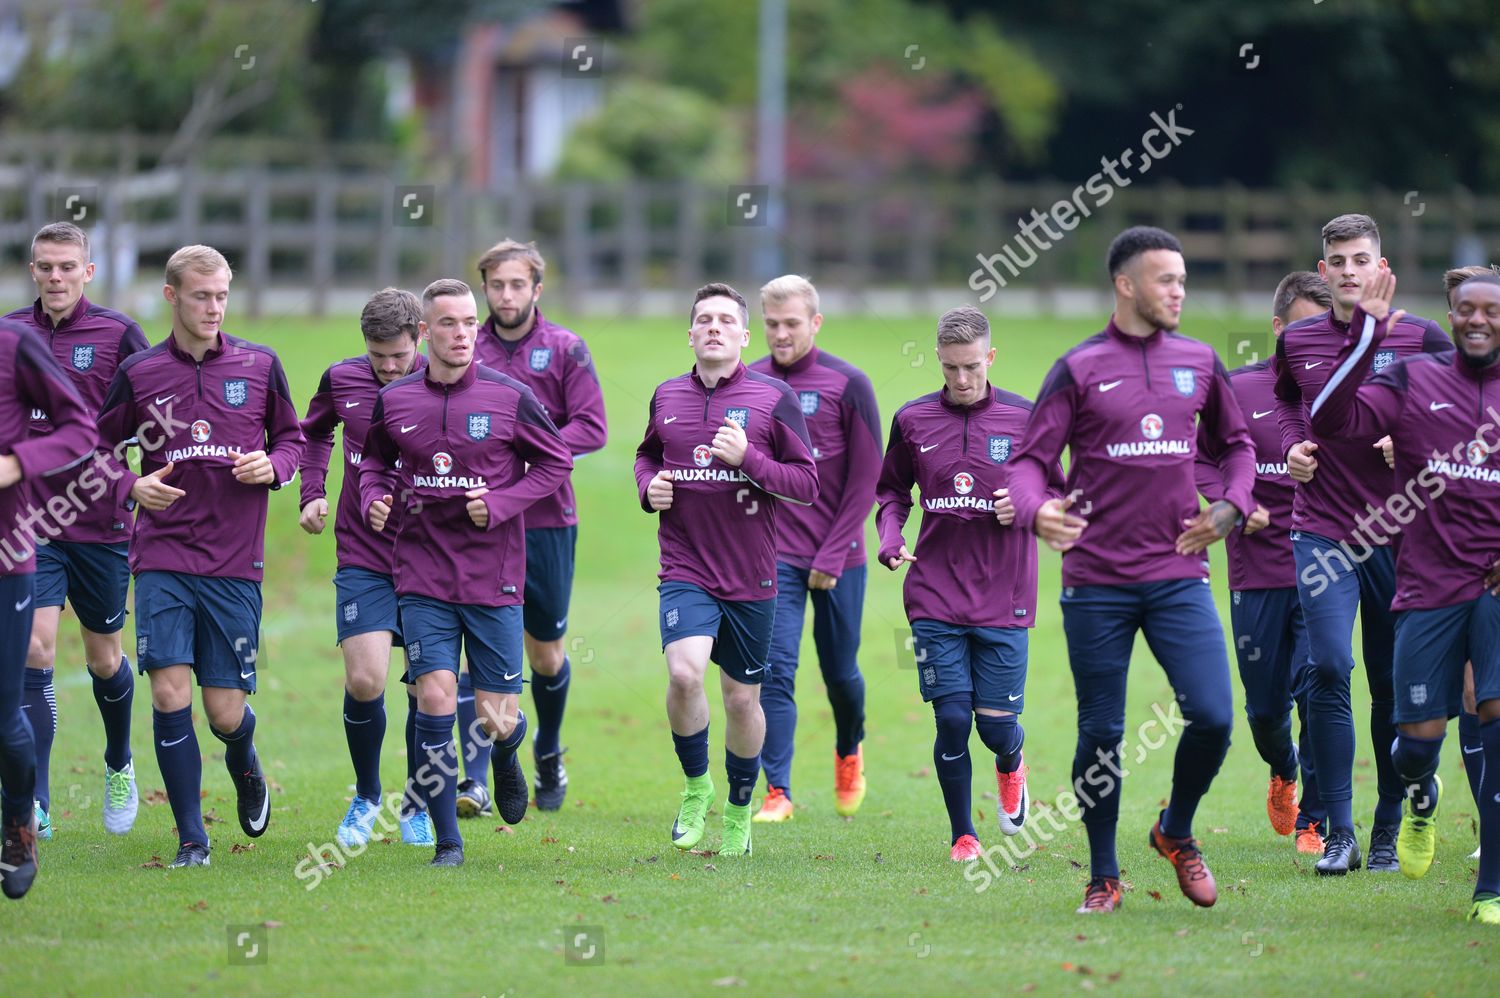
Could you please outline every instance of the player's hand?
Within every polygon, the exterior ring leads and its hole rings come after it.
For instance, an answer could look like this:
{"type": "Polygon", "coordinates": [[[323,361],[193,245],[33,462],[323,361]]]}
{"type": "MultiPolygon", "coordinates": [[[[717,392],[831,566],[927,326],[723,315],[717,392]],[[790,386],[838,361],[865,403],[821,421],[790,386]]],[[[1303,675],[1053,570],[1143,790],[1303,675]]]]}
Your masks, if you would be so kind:
{"type": "Polygon", "coordinates": [[[378,500],[372,501],[367,511],[367,520],[371,529],[376,532],[383,532],[391,512],[394,500],[392,496],[387,494],[378,500]]]}
{"type": "Polygon", "coordinates": [[[0,489],[8,488],[21,480],[21,467],[18,459],[12,455],[0,455],[0,489]]]}
{"type": "Polygon", "coordinates": [[[139,477],[131,488],[130,497],[140,506],[153,512],[160,512],[166,509],[187,493],[183,490],[165,484],[164,480],[174,467],[174,463],[170,462],[150,475],[139,477]]]}
{"type": "Polygon", "coordinates": [[[671,471],[663,469],[656,474],[649,484],[647,490],[648,503],[654,511],[663,511],[671,508],[673,503],[674,487],[671,471]]]}
{"type": "Polygon", "coordinates": [[[1390,307],[1396,288],[1396,277],[1387,265],[1381,265],[1374,279],[1363,287],[1359,305],[1366,313],[1382,323],[1389,315],[1389,324],[1394,326],[1405,314],[1404,310],[1397,310],[1391,314],[1390,307]]]}
{"type": "Polygon", "coordinates": [[[299,519],[299,525],[307,534],[318,535],[325,529],[329,508],[326,498],[315,498],[302,507],[299,519]]]}
{"type": "Polygon", "coordinates": [[[1069,511],[1075,500],[1073,494],[1065,498],[1047,500],[1037,510],[1034,527],[1036,534],[1054,550],[1064,552],[1072,549],[1088,524],[1087,520],[1069,511]]]}
{"type": "Polygon", "coordinates": [[[907,545],[902,544],[897,553],[897,554],[888,559],[885,564],[892,571],[898,570],[903,563],[915,563],[918,559],[908,551],[907,545]]]}
{"type": "Polygon", "coordinates": [[[1500,596],[1500,560],[1498,560],[1491,567],[1485,578],[1484,583],[1491,595],[1500,596]]]}
{"type": "Polygon", "coordinates": [[[1191,555],[1203,551],[1212,543],[1226,536],[1240,519],[1239,511],[1229,502],[1220,500],[1201,511],[1194,517],[1183,521],[1186,528],[1176,541],[1176,552],[1182,555],[1191,555]]]}
{"type": "Polygon", "coordinates": [[[836,587],[839,577],[813,569],[809,571],[808,588],[814,590],[830,590],[836,587]]]}
{"type": "Polygon", "coordinates": [[[1015,508],[1009,497],[1007,488],[996,489],[992,494],[994,498],[994,511],[998,522],[1003,526],[1008,526],[1014,521],[1016,513],[1015,508]]]}
{"type": "Polygon", "coordinates": [[[1381,450],[1386,463],[1390,468],[1394,468],[1394,449],[1392,439],[1390,435],[1386,435],[1374,444],[1375,447],[1381,450]]]}
{"type": "Polygon", "coordinates": [[[1306,483],[1311,481],[1318,467],[1318,461],[1313,455],[1318,449],[1318,445],[1310,441],[1302,441],[1292,446],[1287,453],[1288,474],[1295,482],[1306,483]]]}
{"type": "Polygon", "coordinates": [[[739,467],[744,460],[748,446],[748,439],[744,430],[735,422],[726,417],[724,424],[717,431],[710,447],[711,454],[732,467],[739,467]]]}
{"type": "Polygon", "coordinates": [[[1255,509],[1244,525],[1243,534],[1249,535],[1270,525],[1270,513],[1263,505],[1257,505],[1255,509]]]}
{"type": "Polygon", "coordinates": [[[267,485],[273,483],[275,474],[270,460],[263,449],[243,454],[231,448],[227,454],[233,461],[233,474],[237,481],[249,485],[267,485]]]}
{"type": "Polygon", "coordinates": [[[489,492],[488,488],[481,487],[467,491],[465,495],[469,501],[466,506],[467,511],[472,522],[481,530],[487,529],[490,519],[488,506],[484,503],[481,497],[489,492]]]}

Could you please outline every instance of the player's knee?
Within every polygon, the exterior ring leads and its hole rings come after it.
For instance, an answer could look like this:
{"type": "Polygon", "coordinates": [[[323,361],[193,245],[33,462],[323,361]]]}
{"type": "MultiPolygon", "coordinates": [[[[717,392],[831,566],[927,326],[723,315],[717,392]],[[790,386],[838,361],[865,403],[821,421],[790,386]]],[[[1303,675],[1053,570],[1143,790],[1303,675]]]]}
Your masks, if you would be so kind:
{"type": "Polygon", "coordinates": [[[229,734],[238,730],[245,716],[243,701],[226,701],[210,702],[205,700],[204,709],[210,724],[217,731],[229,734]]]}
{"type": "Polygon", "coordinates": [[[700,673],[689,664],[682,662],[668,662],[668,674],[669,692],[675,696],[690,695],[702,691],[703,681],[700,673]]]}
{"type": "Polygon", "coordinates": [[[972,701],[968,696],[941,697],[933,702],[934,717],[938,737],[945,741],[967,741],[971,728],[973,716],[972,701]]]}
{"type": "Polygon", "coordinates": [[[725,684],[722,692],[726,712],[738,716],[750,716],[760,710],[760,687],[741,683],[725,684]]]}
{"type": "Polygon", "coordinates": [[[383,694],[385,687],[385,678],[384,670],[350,669],[346,676],[346,690],[356,701],[367,702],[375,699],[383,694]]]}
{"type": "Polygon", "coordinates": [[[543,676],[556,676],[561,670],[566,656],[563,642],[559,641],[528,643],[528,661],[533,672],[543,676]]]}
{"type": "Polygon", "coordinates": [[[1078,727],[1077,746],[1080,753],[1091,758],[1099,749],[1107,753],[1114,751],[1124,738],[1124,721],[1103,720],[1087,721],[1081,719],[1078,727]]]}
{"type": "Polygon", "coordinates": [[[34,669],[44,669],[53,667],[55,659],[55,641],[45,639],[33,634],[28,649],[26,667],[34,669]]]}
{"type": "Polygon", "coordinates": [[[1309,676],[1312,687],[1324,691],[1347,691],[1354,661],[1337,656],[1327,656],[1310,665],[1309,676]]]}

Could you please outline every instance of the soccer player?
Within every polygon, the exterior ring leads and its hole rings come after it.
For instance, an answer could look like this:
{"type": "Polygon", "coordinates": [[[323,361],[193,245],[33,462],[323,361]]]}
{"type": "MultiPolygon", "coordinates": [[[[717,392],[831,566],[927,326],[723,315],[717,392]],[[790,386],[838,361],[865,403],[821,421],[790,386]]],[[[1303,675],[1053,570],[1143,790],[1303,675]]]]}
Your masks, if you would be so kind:
{"type": "MultiPolygon", "coordinates": [[[[490,248],[477,263],[490,314],[478,333],[476,352],[479,362],[528,386],[565,440],[574,460],[603,448],[607,429],[601,386],[585,341],[571,331],[547,320],[537,305],[542,292],[546,263],[534,244],[505,239],[490,248]]],[[[564,642],[573,579],[578,526],[575,493],[569,476],[556,492],[541,499],[525,512],[526,577],[523,610],[524,643],[536,716],[533,744],[536,806],[548,812],[561,808],[567,786],[561,730],[571,679],[571,666],[564,642]]],[[[461,818],[489,812],[487,750],[480,739],[463,747],[466,779],[459,785],[458,806],[461,818]]],[[[474,697],[467,669],[460,677],[458,716],[463,739],[473,732],[474,697]]]]}
{"type": "Polygon", "coordinates": [[[371,529],[383,532],[401,496],[394,553],[394,577],[410,674],[417,688],[416,740],[426,761],[415,779],[437,833],[433,866],[458,866],[465,860],[456,812],[457,764],[453,757],[460,644],[470,663],[480,725],[491,744],[496,803],[503,819],[513,825],[524,819],[529,793],[517,753],[528,724],[518,705],[521,682],[522,591],[526,574],[522,511],[560,487],[572,465],[567,445],[531,391],[520,382],[475,362],[478,310],[473,291],[462,281],[440,278],[423,291],[421,332],[430,342],[427,367],[379,390],[359,475],[361,504],[371,529]]]}
{"type": "Polygon", "coordinates": [[[823,322],[817,291],[805,278],[787,274],[761,288],[762,315],[770,354],[749,365],[749,370],[787,382],[799,399],[818,469],[819,495],[812,506],[789,504],[777,516],[777,597],[769,669],[760,692],[767,733],[761,755],[768,791],[753,821],[778,823],[794,816],[790,780],[797,716],[794,691],[806,606],[810,596],[814,611],[813,638],[835,726],[834,809],[845,818],[856,813],[866,793],[862,751],[865,687],[857,662],[867,573],[863,526],[873,503],[881,450],[879,415],[871,382],[863,372],[813,344],[823,322]]]}
{"type": "Polygon", "coordinates": [[[749,856],[752,852],[750,806],[766,728],[758,689],[770,665],[769,651],[777,591],[776,546],[779,503],[786,501],[809,505],[818,497],[817,469],[801,406],[786,383],[746,368],[740,357],[749,340],[747,301],[727,284],[710,283],[697,290],[690,311],[689,344],[696,360],[692,371],[657,386],[650,405],[646,433],[636,453],[635,474],[642,509],[660,514],[659,626],[668,672],[667,715],[686,783],[671,834],[673,845],[686,851],[700,842],[715,789],[708,773],[709,709],[703,682],[709,661],[718,663],[726,718],[725,765],[730,790],[724,813],[720,856],[749,856]]]}
{"type": "MultiPolygon", "coordinates": [[[[1029,400],[989,385],[988,372],[995,359],[988,320],[976,307],[963,306],[946,311],[938,320],[936,350],[946,387],[902,405],[894,417],[877,490],[880,561],[893,571],[910,564],[903,592],[923,700],[932,704],[936,726],[933,759],[950,822],[950,858],[957,862],[973,861],[982,854],[970,811],[972,775],[968,745],[972,725],[994,757],[1000,830],[1009,836],[1021,832],[1029,806],[1021,724],[1028,659],[1028,635],[1036,617],[1037,551],[1032,533],[1013,527],[1015,512],[1006,487],[1006,471],[1033,408],[1029,400]],[[906,546],[901,530],[911,512],[913,485],[921,490],[923,518],[914,556],[906,546]]],[[[1054,462],[1047,483],[1049,496],[1059,497],[1064,475],[1054,462]]]]}
{"type": "MultiPolygon", "coordinates": [[[[74,479],[66,474],[55,481],[35,483],[34,502],[43,507],[52,499],[73,507],[65,522],[47,525],[48,542],[37,548],[34,605],[23,705],[37,737],[36,809],[41,839],[51,838],[49,770],[57,718],[53,680],[57,635],[63,604],[70,603],[78,619],[85,659],[105,733],[103,823],[108,833],[126,834],[134,824],[138,803],[130,740],[135,675],[121,647],[129,582],[128,550],[133,518],[127,503],[113,504],[100,497],[76,505],[65,489],[74,479]]],[[[126,357],[149,347],[139,324],[124,314],[89,302],[83,293],[94,272],[88,234],[68,221],[44,225],[33,238],[30,271],[39,295],[32,305],[4,317],[35,329],[94,414],[98,411],[117,367],[126,357]]],[[[33,434],[51,432],[49,414],[39,408],[30,414],[33,434]]],[[[113,459],[101,451],[101,469],[113,459]]]]}
{"type": "MultiPolygon", "coordinates": [[[[1256,448],[1255,511],[1249,523],[1257,528],[1254,533],[1231,532],[1225,539],[1231,595],[1231,618],[1238,669],[1245,692],[1247,721],[1258,753],[1271,769],[1266,808],[1273,830],[1279,835],[1295,834],[1297,851],[1321,856],[1324,844],[1319,830],[1327,821],[1318,795],[1308,732],[1306,692],[1307,639],[1297,592],[1290,529],[1294,485],[1286,472],[1276,415],[1275,378],[1269,358],[1229,371],[1230,382],[1256,448]],[[1290,711],[1295,701],[1301,729],[1297,746],[1292,743],[1290,711]],[[1302,800],[1296,801],[1299,767],[1302,775],[1302,800]]],[[[1315,272],[1299,271],[1284,276],[1273,298],[1272,328],[1277,337],[1291,323],[1320,314],[1332,305],[1326,282],[1315,272]]],[[[1201,493],[1210,500],[1223,498],[1220,470],[1206,441],[1200,448],[1198,471],[1201,493]]]]}
{"type": "Polygon", "coordinates": [[[1392,762],[1407,795],[1397,846],[1401,872],[1412,879],[1423,877],[1433,860],[1442,784],[1435,774],[1448,719],[1460,712],[1465,660],[1471,660],[1485,770],[1479,803],[1481,852],[1469,919],[1500,927],[1500,781],[1489,775],[1500,772],[1500,540],[1500,474],[1491,458],[1500,445],[1500,275],[1480,275],[1464,281],[1454,292],[1450,318],[1456,350],[1445,355],[1415,354],[1397,360],[1371,379],[1364,376],[1369,362],[1401,325],[1402,313],[1389,311],[1397,282],[1384,263],[1364,286],[1349,326],[1349,340],[1334,357],[1335,371],[1309,407],[1312,426],[1322,439],[1366,439],[1387,432],[1393,437],[1398,487],[1372,515],[1383,522],[1387,514],[1404,537],[1396,558],[1394,675],[1396,739],[1391,749],[1392,762]]]}
{"type": "MultiPolygon", "coordinates": [[[[381,804],[380,753],[386,729],[384,697],[393,643],[401,643],[393,564],[395,529],[377,535],[365,522],[359,501],[358,474],[379,388],[424,367],[425,360],[418,350],[422,312],[415,294],[389,287],[370,297],[359,318],[366,352],[328,367],[301,423],[307,443],[299,469],[301,482],[300,526],[309,534],[322,534],[329,512],[325,482],[336,428],[343,425],[344,473],[335,521],[338,566],[335,574],[337,635],[345,666],[344,728],[356,779],[355,794],[336,834],[339,842],[349,847],[368,843],[381,804]]],[[[414,688],[408,685],[406,722],[407,784],[399,819],[402,841],[414,845],[435,846],[431,822],[413,791],[418,755],[414,741],[417,706],[414,688]]]]}
{"type": "Polygon", "coordinates": [[[222,332],[232,274],[226,259],[212,247],[195,245],[178,249],[167,262],[163,295],[171,307],[172,331],[164,341],[127,359],[117,370],[99,416],[101,441],[114,446],[135,437],[141,444],[141,477],[125,471],[119,490],[134,499],[139,509],[129,563],[134,575],[138,665],[150,678],[157,757],[181,843],[171,867],[208,866],[211,846],[201,815],[202,762],[192,719],[192,681],[196,676],[211,731],[224,745],[224,761],[236,789],[239,822],[246,836],[262,836],[269,819],[269,795],[253,739],[257,718],[246,699],[256,688],[265,529],[270,492],[292,481],[305,443],[281,364],[274,350],[222,332]],[[136,429],[147,416],[163,422],[156,439],[136,429]]]}
{"type": "Polygon", "coordinates": [[[0,539],[0,889],[12,900],[25,896],[36,876],[38,820],[33,807],[37,766],[34,734],[22,706],[23,679],[33,619],[36,526],[42,514],[25,485],[52,475],[66,475],[93,454],[96,441],[93,412],[41,341],[19,323],[0,320],[0,528],[6,532],[0,539]],[[48,414],[51,432],[41,436],[31,432],[28,421],[37,409],[48,414]]]}
{"type": "Polygon", "coordinates": [[[1205,549],[1253,512],[1254,450],[1225,371],[1209,346],[1177,334],[1187,278],[1179,241],[1161,229],[1143,226],[1126,229],[1111,243],[1107,259],[1116,305],[1107,328],[1065,353],[1047,376],[1017,452],[1012,455],[1008,486],[1017,526],[1032,530],[1063,555],[1062,615],[1078,700],[1078,735],[1072,782],[1089,838],[1091,878],[1079,913],[1112,912],[1120,903],[1119,870],[1115,847],[1127,672],[1136,633],[1141,630],[1170,682],[1186,725],[1176,752],[1170,801],[1150,831],[1149,845],[1173,864],[1181,891],[1200,907],[1215,904],[1218,890],[1191,830],[1193,816],[1225,757],[1232,723],[1232,696],[1221,626],[1210,594],[1205,549]],[[1223,469],[1220,499],[1200,512],[1194,469],[1200,424],[1223,469]],[[1047,477],[1066,446],[1071,455],[1066,498],[1048,497],[1047,477]]]}
{"type": "MultiPolygon", "coordinates": [[[[1354,663],[1352,639],[1356,610],[1360,615],[1364,664],[1371,695],[1370,726],[1376,761],[1378,798],[1369,843],[1368,868],[1379,873],[1399,870],[1395,847],[1404,791],[1385,748],[1394,740],[1392,669],[1393,627],[1390,608],[1395,589],[1391,533],[1373,526],[1372,513],[1386,502],[1396,484],[1374,438],[1324,439],[1307,425],[1306,407],[1317,397],[1330,375],[1362,290],[1383,263],[1377,224],[1367,215],[1351,214],[1334,217],[1322,230],[1323,257],[1317,266],[1334,299],[1330,311],[1287,327],[1276,343],[1277,415],[1290,476],[1295,480],[1292,534],[1299,592],[1309,643],[1309,729],[1320,794],[1328,814],[1325,853],[1315,866],[1319,875],[1344,875],[1361,867],[1361,853],[1354,833],[1352,772],[1355,746],[1349,687],[1354,663]]],[[[1443,352],[1453,347],[1436,323],[1407,315],[1371,357],[1365,373],[1372,377],[1401,357],[1422,351],[1443,352]]]]}

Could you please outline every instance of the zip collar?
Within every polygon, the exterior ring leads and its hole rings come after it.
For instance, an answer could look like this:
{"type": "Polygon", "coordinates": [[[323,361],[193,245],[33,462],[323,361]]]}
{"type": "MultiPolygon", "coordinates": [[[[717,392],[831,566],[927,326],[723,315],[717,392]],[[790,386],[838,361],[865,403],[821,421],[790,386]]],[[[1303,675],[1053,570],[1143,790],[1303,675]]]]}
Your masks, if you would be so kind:
{"type": "Polygon", "coordinates": [[[215,345],[206,351],[201,361],[196,359],[179,347],[174,333],[169,333],[166,340],[168,352],[181,361],[190,364],[206,364],[222,355],[225,351],[225,335],[220,331],[216,336],[215,345]]]}
{"type": "Polygon", "coordinates": [[[992,385],[987,384],[987,392],[985,396],[968,405],[961,405],[952,401],[946,386],[939,392],[939,400],[944,409],[956,415],[972,415],[980,413],[990,408],[994,401],[994,389],[992,385]]]}
{"type": "Polygon", "coordinates": [[[42,300],[40,296],[35,300],[33,307],[33,318],[39,327],[50,330],[55,333],[63,332],[80,321],[87,314],[92,305],[85,296],[81,295],[71,312],[54,326],[50,316],[42,306],[42,300]]]}
{"type": "Polygon", "coordinates": [[[789,365],[784,367],[776,362],[773,355],[771,362],[773,372],[779,377],[798,374],[803,372],[815,365],[820,353],[819,349],[814,345],[803,356],[789,365]]]}
{"type": "Polygon", "coordinates": [[[1163,331],[1159,329],[1154,330],[1150,335],[1143,337],[1135,336],[1125,332],[1116,324],[1112,315],[1104,331],[1107,336],[1118,342],[1148,348],[1153,347],[1163,341],[1163,331]]]}
{"type": "Polygon", "coordinates": [[[424,370],[423,383],[431,393],[440,395],[457,391],[463,391],[472,386],[477,378],[477,372],[479,365],[478,359],[472,359],[470,363],[458,381],[450,383],[440,383],[432,379],[430,375],[433,368],[429,364],[424,370]]]}
{"type": "Polygon", "coordinates": [[[731,373],[720,379],[712,389],[708,388],[699,377],[696,363],[690,373],[691,382],[701,391],[706,394],[720,390],[743,381],[746,375],[746,367],[742,360],[731,373]]]}

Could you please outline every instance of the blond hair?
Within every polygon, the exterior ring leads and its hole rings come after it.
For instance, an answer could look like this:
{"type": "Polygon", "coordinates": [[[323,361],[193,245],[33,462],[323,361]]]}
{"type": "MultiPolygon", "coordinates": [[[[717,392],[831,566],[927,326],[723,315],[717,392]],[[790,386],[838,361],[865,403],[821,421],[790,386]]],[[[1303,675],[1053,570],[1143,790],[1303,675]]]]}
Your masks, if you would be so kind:
{"type": "Polygon", "coordinates": [[[800,297],[807,303],[809,319],[820,312],[819,296],[813,284],[805,278],[799,275],[792,274],[778,277],[765,284],[760,290],[761,302],[763,311],[767,306],[781,305],[793,298],[800,297]]]}
{"type": "Polygon", "coordinates": [[[180,289],[183,276],[190,270],[196,273],[210,275],[222,270],[227,272],[232,280],[233,274],[227,260],[217,249],[204,245],[196,244],[183,247],[173,253],[167,262],[165,270],[165,282],[175,289],[180,289]]]}

